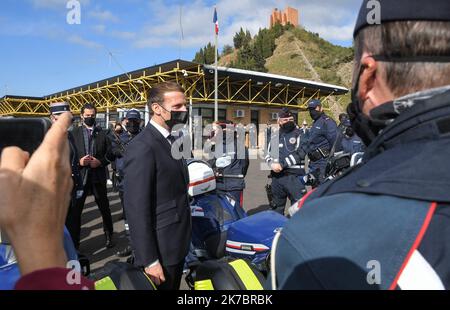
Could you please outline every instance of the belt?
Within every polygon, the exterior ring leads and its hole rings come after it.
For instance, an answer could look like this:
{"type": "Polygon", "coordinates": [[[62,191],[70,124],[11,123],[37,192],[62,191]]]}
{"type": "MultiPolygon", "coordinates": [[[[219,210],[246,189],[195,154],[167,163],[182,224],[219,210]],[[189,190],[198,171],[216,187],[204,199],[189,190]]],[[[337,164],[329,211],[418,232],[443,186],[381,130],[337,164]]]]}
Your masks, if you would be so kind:
{"type": "Polygon", "coordinates": [[[315,162],[320,160],[324,158],[328,158],[330,155],[330,150],[326,148],[322,147],[324,148],[319,148],[314,151],[310,153],[308,153],[308,156],[311,162],[315,162]]]}

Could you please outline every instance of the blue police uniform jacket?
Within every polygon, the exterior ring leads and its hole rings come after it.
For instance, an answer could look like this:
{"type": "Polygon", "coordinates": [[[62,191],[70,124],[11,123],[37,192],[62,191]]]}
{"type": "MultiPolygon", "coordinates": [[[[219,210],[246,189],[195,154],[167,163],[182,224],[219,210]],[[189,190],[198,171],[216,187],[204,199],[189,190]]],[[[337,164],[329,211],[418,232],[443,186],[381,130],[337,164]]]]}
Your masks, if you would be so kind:
{"type": "MultiPolygon", "coordinates": [[[[249,159],[249,155],[248,148],[244,146],[243,154],[239,154],[239,150],[237,145],[237,141],[236,139],[230,144],[234,145],[232,150],[227,150],[227,144],[224,140],[222,152],[224,156],[230,156],[232,160],[230,165],[223,169],[223,174],[228,175],[234,175],[232,176],[241,175],[246,176],[250,163],[249,159]]],[[[218,178],[216,181],[216,189],[220,191],[226,192],[233,191],[241,191],[245,189],[245,179],[241,178],[218,178]]],[[[216,159],[214,159],[209,162],[214,168],[216,159]]]]}
{"type": "MultiPolygon", "coordinates": [[[[321,117],[314,122],[307,136],[308,137],[304,142],[303,147],[307,153],[311,153],[320,148],[324,148],[330,151],[334,144],[337,137],[337,125],[335,121],[324,114],[322,114],[321,117]]],[[[325,168],[326,164],[326,159],[322,159],[317,161],[310,164],[311,170],[319,167],[325,168]]]]}
{"type": "Polygon", "coordinates": [[[335,180],[321,186],[300,202],[300,209],[283,229],[276,252],[276,277],[280,289],[414,289],[419,288],[450,289],[450,137],[450,86],[411,95],[395,100],[407,108],[390,124],[383,130],[367,149],[362,163],[335,180]]]}
{"type": "Polygon", "coordinates": [[[280,129],[279,132],[278,158],[274,158],[271,153],[272,149],[272,143],[270,143],[267,154],[265,159],[268,164],[274,163],[278,163],[282,166],[284,171],[300,175],[305,175],[304,168],[302,164],[302,160],[306,155],[300,147],[302,138],[302,133],[300,129],[296,128],[290,132],[280,129]],[[298,155],[300,151],[302,155],[298,155]]]}
{"type": "Polygon", "coordinates": [[[364,150],[364,145],[360,138],[356,135],[353,136],[349,138],[345,136],[343,138],[341,142],[343,152],[346,153],[352,154],[365,151],[364,150]]]}
{"type": "Polygon", "coordinates": [[[309,131],[308,138],[308,153],[312,152],[319,148],[324,148],[331,149],[336,139],[337,135],[337,126],[336,122],[323,113],[320,118],[315,121],[309,131]]]}

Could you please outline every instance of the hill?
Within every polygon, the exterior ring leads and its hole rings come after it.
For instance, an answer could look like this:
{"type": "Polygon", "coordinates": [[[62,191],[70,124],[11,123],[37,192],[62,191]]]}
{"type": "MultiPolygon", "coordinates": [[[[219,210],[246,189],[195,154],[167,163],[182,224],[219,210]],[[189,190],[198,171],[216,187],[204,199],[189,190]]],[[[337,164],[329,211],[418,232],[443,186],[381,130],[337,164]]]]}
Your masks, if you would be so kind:
{"type": "MultiPolygon", "coordinates": [[[[240,43],[239,49],[227,47],[225,54],[221,55],[219,65],[277,74],[333,84],[351,88],[351,83],[353,64],[353,48],[348,48],[335,45],[323,39],[317,34],[308,31],[301,27],[297,28],[290,26],[285,27],[279,26],[278,29],[261,29],[257,35],[246,41],[240,43]]],[[[333,98],[328,103],[334,118],[344,111],[350,99],[350,93],[337,101],[333,98]]],[[[195,61],[203,60],[196,57],[195,61]]],[[[305,114],[304,119],[310,119],[305,114]]],[[[208,63],[208,59],[202,62],[208,63]]],[[[214,61],[209,60],[209,64],[214,61]]],[[[237,32],[236,36],[241,35],[237,32]]],[[[207,47],[204,50],[206,54],[207,47]]]]}

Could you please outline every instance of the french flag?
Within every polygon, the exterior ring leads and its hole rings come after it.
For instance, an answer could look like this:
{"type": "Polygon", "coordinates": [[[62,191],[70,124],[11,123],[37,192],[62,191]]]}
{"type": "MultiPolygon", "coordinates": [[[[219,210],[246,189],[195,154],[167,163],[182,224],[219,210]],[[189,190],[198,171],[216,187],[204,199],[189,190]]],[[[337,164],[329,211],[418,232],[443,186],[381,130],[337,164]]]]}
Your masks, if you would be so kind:
{"type": "Polygon", "coordinates": [[[213,22],[215,25],[215,32],[217,36],[219,33],[219,25],[217,11],[215,7],[214,12],[213,22]]]}

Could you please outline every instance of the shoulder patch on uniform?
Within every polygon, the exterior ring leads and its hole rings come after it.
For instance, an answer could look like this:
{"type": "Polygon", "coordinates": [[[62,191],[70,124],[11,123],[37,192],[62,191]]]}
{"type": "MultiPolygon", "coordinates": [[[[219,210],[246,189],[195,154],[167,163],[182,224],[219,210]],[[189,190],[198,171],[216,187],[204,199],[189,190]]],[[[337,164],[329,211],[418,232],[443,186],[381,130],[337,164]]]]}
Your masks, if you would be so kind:
{"type": "Polygon", "coordinates": [[[291,144],[295,144],[297,141],[297,139],[293,137],[292,138],[291,137],[289,141],[291,144]]]}

